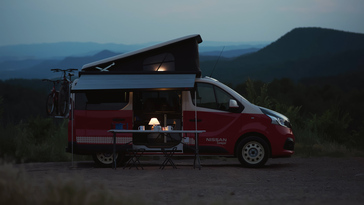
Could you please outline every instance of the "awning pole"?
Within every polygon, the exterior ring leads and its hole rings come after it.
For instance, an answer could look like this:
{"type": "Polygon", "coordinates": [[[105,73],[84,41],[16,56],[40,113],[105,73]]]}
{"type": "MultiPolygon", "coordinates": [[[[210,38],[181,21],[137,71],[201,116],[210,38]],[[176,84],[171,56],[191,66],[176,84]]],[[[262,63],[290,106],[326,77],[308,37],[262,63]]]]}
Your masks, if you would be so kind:
{"type": "Polygon", "coordinates": [[[199,154],[199,141],[198,143],[199,139],[198,137],[197,120],[197,87],[195,90],[195,95],[194,93],[195,97],[195,155],[194,164],[194,168],[196,168],[196,159],[197,161],[199,170],[201,170],[201,164],[199,154]]]}
{"type": "Polygon", "coordinates": [[[197,134],[197,94],[195,93],[197,93],[196,89],[194,94],[195,100],[195,124],[196,136],[197,134]]]}
{"type": "Polygon", "coordinates": [[[74,168],[74,158],[73,160],[74,154],[74,146],[73,142],[74,136],[74,118],[73,120],[74,114],[74,102],[73,104],[74,100],[74,96],[75,98],[74,94],[71,94],[69,91],[70,95],[72,95],[72,99],[70,97],[70,104],[69,104],[71,107],[71,116],[70,118],[72,122],[71,125],[72,126],[71,131],[72,140],[71,141],[72,157],[72,168],[74,168]]]}

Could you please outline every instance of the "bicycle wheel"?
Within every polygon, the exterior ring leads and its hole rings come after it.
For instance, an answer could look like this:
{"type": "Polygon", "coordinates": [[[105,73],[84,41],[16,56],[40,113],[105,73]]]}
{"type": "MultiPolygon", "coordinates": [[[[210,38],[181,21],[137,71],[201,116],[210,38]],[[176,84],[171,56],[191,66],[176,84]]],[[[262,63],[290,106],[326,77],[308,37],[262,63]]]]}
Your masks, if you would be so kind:
{"type": "Polygon", "coordinates": [[[55,107],[53,95],[53,93],[50,93],[47,98],[46,107],[46,111],[48,115],[52,115],[54,111],[55,107]]]}
{"type": "Polygon", "coordinates": [[[59,94],[59,111],[61,116],[65,116],[68,112],[69,106],[69,98],[68,87],[66,86],[62,86],[59,94]]]}

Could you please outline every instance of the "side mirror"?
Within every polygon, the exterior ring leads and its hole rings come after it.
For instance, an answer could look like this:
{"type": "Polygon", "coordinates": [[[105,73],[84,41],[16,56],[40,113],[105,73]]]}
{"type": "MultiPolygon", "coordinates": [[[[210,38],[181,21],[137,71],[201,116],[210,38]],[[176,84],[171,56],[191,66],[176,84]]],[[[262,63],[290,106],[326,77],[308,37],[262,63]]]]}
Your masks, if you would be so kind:
{"type": "Polygon", "coordinates": [[[229,108],[239,108],[239,106],[236,100],[232,99],[230,99],[229,104],[229,108]]]}

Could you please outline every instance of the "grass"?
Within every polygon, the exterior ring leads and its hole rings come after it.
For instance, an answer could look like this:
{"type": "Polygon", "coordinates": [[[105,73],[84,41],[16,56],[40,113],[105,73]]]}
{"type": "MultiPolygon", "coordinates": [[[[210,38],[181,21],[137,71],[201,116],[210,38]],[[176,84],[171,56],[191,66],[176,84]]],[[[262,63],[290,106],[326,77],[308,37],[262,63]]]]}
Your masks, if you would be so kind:
{"type": "Polygon", "coordinates": [[[326,138],[321,136],[315,132],[313,132],[308,129],[303,129],[301,130],[297,130],[294,133],[296,138],[295,149],[295,156],[306,157],[321,157],[325,156],[330,157],[364,157],[364,151],[360,150],[361,149],[351,147],[347,145],[331,141],[323,140],[326,138]]]}
{"type": "Polygon", "coordinates": [[[0,204],[26,204],[30,205],[53,204],[58,204],[77,205],[81,204],[86,205],[91,204],[95,205],[102,204],[140,204],[139,202],[135,203],[129,198],[121,198],[121,196],[117,196],[102,184],[94,184],[86,183],[86,180],[81,177],[77,176],[66,178],[64,177],[50,178],[46,180],[45,184],[34,183],[22,169],[16,168],[11,164],[0,162],[0,204]]]}
{"type": "Polygon", "coordinates": [[[364,157],[364,152],[360,150],[355,149],[351,149],[345,146],[346,145],[342,145],[335,143],[323,143],[310,145],[298,143],[296,143],[295,148],[295,156],[308,157],[321,157],[325,156],[330,157],[364,157]]]}
{"type": "MultiPolygon", "coordinates": [[[[149,199],[137,193],[121,193],[100,182],[96,183],[76,174],[70,175],[61,175],[50,177],[44,176],[45,180],[37,181],[31,178],[25,170],[16,167],[12,164],[0,161],[0,204],[29,205],[46,205],[50,204],[59,205],[106,205],[104,204],[112,205],[116,204],[120,205],[124,204],[131,205],[154,204],[166,204],[161,198],[149,199]]],[[[192,201],[187,199],[185,200],[177,201],[173,204],[214,204],[218,205],[227,203],[220,202],[208,203],[199,202],[201,201],[192,201]]],[[[234,193],[229,194],[233,195],[234,193]]]]}
{"type": "MultiPolygon", "coordinates": [[[[72,155],[65,152],[65,148],[67,145],[67,120],[64,120],[57,122],[50,118],[41,118],[37,117],[28,121],[26,124],[22,122],[17,125],[10,124],[5,127],[0,127],[0,158],[6,161],[19,163],[26,162],[36,162],[59,161],[71,161],[72,155]]],[[[75,156],[76,160],[90,159],[90,157],[80,156],[75,156]]]]}

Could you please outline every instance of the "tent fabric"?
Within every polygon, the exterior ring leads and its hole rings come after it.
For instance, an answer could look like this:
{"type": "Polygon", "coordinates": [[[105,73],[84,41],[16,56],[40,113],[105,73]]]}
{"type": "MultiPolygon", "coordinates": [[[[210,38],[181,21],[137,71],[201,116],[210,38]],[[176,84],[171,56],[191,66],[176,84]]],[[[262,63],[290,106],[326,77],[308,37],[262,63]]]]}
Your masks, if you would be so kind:
{"type": "Polygon", "coordinates": [[[194,87],[195,80],[196,76],[195,74],[132,74],[126,75],[106,74],[104,75],[82,75],[71,89],[71,92],[78,92],[94,90],[127,90],[150,89],[190,89],[194,87]]]}
{"type": "Polygon", "coordinates": [[[102,73],[117,74],[142,74],[157,73],[163,71],[168,71],[165,73],[186,74],[186,73],[193,74],[200,78],[201,72],[199,65],[199,59],[198,44],[202,42],[201,35],[195,34],[169,41],[149,47],[128,53],[123,54],[101,60],[84,65],[79,73],[80,76],[87,74],[98,74],[102,73]]]}

